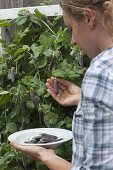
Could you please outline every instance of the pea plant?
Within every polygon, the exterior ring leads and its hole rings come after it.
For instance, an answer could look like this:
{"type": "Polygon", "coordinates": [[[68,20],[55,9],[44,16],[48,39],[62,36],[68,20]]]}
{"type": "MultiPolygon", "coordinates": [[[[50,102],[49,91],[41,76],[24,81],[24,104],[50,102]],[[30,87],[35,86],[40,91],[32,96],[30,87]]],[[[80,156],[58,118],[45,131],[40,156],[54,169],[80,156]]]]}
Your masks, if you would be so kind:
{"type": "MultiPolygon", "coordinates": [[[[84,74],[87,67],[84,66],[85,60],[85,54],[77,47],[73,48],[70,44],[70,37],[68,33],[68,29],[63,25],[62,18],[61,16],[51,17],[47,17],[39,12],[36,8],[32,14],[27,9],[19,11],[17,20],[16,18],[13,23],[11,21],[3,20],[0,21],[0,26],[5,32],[8,38],[8,42],[2,39],[0,41],[3,51],[0,57],[0,131],[1,135],[0,156],[0,170],[10,170],[8,169],[16,170],[47,170],[47,167],[39,161],[34,161],[29,159],[23,154],[12,149],[9,144],[7,139],[9,135],[17,131],[33,128],[46,127],[63,128],[71,130],[73,113],[76,108],[70,107],[64,107],[55,102],[52,97],[48,93],[45,86],[47,78],[53,76],[58,77],[72,81],[80,86],[84,74]],[[13,35],[11,35],[9,29],[15,23],[17,28],[13,35]]],[[[55,149],[56,153],[66,159],[71,161],[71,141],[70,141],[55,149]]]]}

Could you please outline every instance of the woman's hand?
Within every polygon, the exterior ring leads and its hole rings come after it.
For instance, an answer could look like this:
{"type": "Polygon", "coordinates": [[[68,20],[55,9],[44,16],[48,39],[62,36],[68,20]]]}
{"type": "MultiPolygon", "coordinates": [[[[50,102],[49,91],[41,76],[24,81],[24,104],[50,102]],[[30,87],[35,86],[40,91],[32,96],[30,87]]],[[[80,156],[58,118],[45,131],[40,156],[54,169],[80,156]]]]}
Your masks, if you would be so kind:
{"type": "Polygon", "coordinates": [[[47,80],[46,84],[47,90],[52,97],[60,104],[64,106],[68,106],[77,105],[80,99],[80,97],[81,89],[73,83],[69,81],[63,79],[57,78],[59,88],[59,92],[57,96],[54,92],[54,82],[55,78],[53,77],[52,77],[48,79],[47,80]]]}
{"type": "Polygon", "coordinates": [[[71,170],[72,165],[71,163],[56,155],[54,151],[50,149],[46,149],[42,147],[36,146],[28,146],[22,145],[12,142],[9,144],[14,148],[25,153],[31,158],[34,160],[39,160],[45,164],[49,169],[54,170],[71,170]]]}
{"type": "Polygon", "coordinates": [[[28,155],[28,157],[34,160],[39,160],[43,162],[45,162],[47,158],[48,160],[50,156],[51,157],[56,154],[55,153],[53,150],[44,148],[39,146],[28,146],[22,145],[12,142],[11,141],[10,145],[17,150],[21,151],[28,155]]]}

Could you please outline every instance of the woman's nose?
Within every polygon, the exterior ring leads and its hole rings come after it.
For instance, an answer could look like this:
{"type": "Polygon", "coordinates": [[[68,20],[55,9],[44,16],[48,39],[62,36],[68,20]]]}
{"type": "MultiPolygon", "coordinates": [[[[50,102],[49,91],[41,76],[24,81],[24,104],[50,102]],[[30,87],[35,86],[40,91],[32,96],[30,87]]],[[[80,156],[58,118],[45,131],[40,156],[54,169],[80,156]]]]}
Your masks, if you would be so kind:
{"type": "Polygon", "coordinates": [[[71,40],[71,45],[76,45],[77,44],[75,38],[72,37],[71,40]]]}

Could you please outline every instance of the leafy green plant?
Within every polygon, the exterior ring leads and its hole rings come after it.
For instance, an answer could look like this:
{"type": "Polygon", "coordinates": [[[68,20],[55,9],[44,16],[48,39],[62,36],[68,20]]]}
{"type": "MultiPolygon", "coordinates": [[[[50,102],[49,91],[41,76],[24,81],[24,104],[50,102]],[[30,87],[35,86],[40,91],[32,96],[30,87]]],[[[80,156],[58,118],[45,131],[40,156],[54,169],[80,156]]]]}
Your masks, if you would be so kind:
{"type": "MultiPolygon", "coordinates": [[[[36,8],[32,15],[28,10],[25,9],[18,12],[18,17],[15,21],[15,24],[18,26],[12,38],[8,31],[8,34],[10,36],[9,43],[1,39],[0,41],[2,45],[3,50],[3,54],[0,58],[0,126],[1,135],[0,158],[0,170],[6,170],[10,169],[15,170],[20,169],[18,170],[48,169],[43,164],[39,162],[35,162],[31,161],[22,154],[12,150],[8,143],[7,138],[11,133],[21,130],[30,128],[47,127],[53,127],[71,129],[71,124],[74,108],[72,107],[63,107],[56,103],[52,98],[47,92],[45,85],[46,79],[52,76],[64,78],[74,82],[79,85],[80,85],[84,73],[86,69],[82,64],[81,68],[80,61],[80,56],[86,56],[78,47],[74,48],[70,47],[70,39],[67,28],[58,23],[62,23],[62,17],[53,17],[49,18],[40,13],[36,8]]],[[[71,142],[69,142],[56,149],[56,153],[68,160],[72,159],[71,158],[71,142]]],[[[0,22],[0,26],[7,30],[10,27],[11,23],[10,21],[2,20],[0,22]]]]}

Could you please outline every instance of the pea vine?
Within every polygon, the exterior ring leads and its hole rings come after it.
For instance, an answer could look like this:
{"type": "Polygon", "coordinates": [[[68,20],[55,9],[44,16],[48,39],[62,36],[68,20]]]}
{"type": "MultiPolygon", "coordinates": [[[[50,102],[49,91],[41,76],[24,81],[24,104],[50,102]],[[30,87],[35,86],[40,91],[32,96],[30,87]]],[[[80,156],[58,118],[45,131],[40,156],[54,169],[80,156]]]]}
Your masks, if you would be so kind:
{"type": "MultiPolygon", "coordinates": [[[[0,169],[3,170],[32,170],[34,169],[47,170],[47,167],[40,162],[34,162],[28,159],[26,156],[11,149],[7,139],[10,134],[17,131],[30,128],[46,127],[50,127],[65,128],[71,130],[73,111],[77,108],[69,107],[63,107],[56,103],[48,93],[46,89],[45,84],[47,78],[52,76],[59,77],[72,81],[80,86],[81,85],[81,81],[87,66],[85,59],[85,55],[78,47],[74,48],[70,46],[70,39],[67,28],[63,24],[61,16],[51,17],[47,17],[41,14],[36,8],[32,14],[27,9],[19,11],[17,19],[15,19],[13,23],[10,21],[4,20],[0,20],[0,26],[4,30],[8,40],[6,41],[2,39],[0,41],[3,51],[2,55],[0,57],[0,130],[1,134],[0,157],[0,169]],[[13,35],[11,35],[9,29],[15,23],[17,28],[13,35]],[[86,64],[84,67],[84,63],[86,64]]],[[[71,158],[71,142],[69,142],[56,149],[56,153],[68,160],[72,159],[71,158]]]]}

